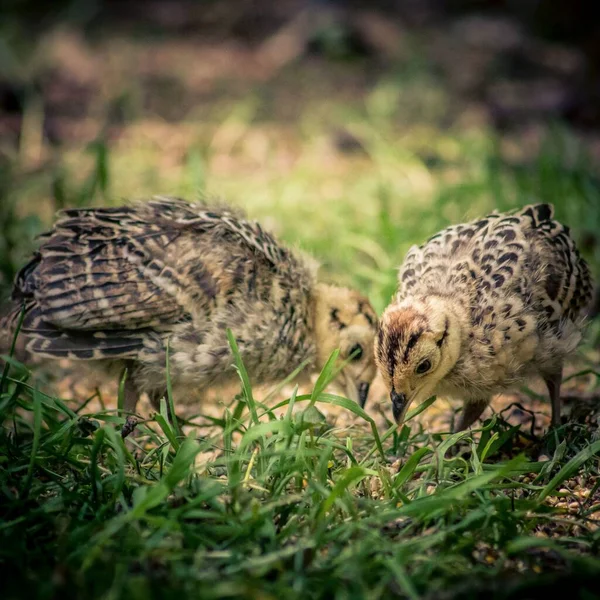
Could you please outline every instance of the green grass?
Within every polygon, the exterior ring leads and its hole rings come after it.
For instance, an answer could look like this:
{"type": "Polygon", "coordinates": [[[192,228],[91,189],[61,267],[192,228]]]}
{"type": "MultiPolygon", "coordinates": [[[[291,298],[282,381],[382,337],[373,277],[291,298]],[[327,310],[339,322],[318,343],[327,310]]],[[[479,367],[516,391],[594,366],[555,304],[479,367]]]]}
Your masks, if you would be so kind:
{"type": "MultiPolygon", "coordinates": [[[[15,362],[3,377],[0,392],[0,577],[4,598],[342,598],[466,598],[497,591],[500,597],[523,597],[526,586],[551,586],[564,574],[583,587],[599,573],[600,445],[593,427],[575,421],[532,445],[525,434],[496,416],[473,434],[428,433],[412,420],[398,433],[389,421],[381,431],[369,411],[327,391],[332,366],[326,366],[311,394],[294,393],[275,407],[257,392],[236,353],[241,393],[225,400],[221,415],[198,419],[203,425],[184,429],[169,420],[168,399],[154,419],[140,425],[134,453],[119,436],[122,419],[117,407],[91,413],[83,397],[78,405],[60,400],[37,375],[15,362]],[[333,404],[354,414],[355,425],[337,430],[320,417],[318,409],[333,404]],[[541,445],[548,456],[536,460],[541,445]]],[[[217,110],[214,115],[171,127],[182,139],[167,150],[183,159],[162,169],[163,147],[130,130],[119,143],[109,143],[102,135],[86,150],[62,147],[43,168],[31,169],[22,160],[26,150],[7,161],[0,180],[1,238],[0,268],[5,287],[34,245],[32,235],[47,226],[55,208],[109,202],[156,193],[219,196],[244,207],[287,242],[312,252],[323,262],[323,277],[354,285],[366,292],[381,311],[395,289],[395,270],[407,249],[451,222],[537,200],[551,201],[581,241],[600,232],[600,186],[587,158],[567,132],[556,129],[548,135],[539,155],[504,161],[494,136],[487,130],[438,130],[446,104],[427,76],[411,80],[385,79],[355,104],[310,100],[293,128],[265,117],[268,89],[217,110]],[[329,147],[329,129],[342,124],[361,139],[363,154],[338,155],[329,147]],[[415,114],[426,114],[427,124],[412,120],[415,114]]],[[[593,240],[582,249],[598,276],[600,246],[593,240]]],[[[585,354],[593,375],[598,368],[590,337],[585,354]]],[[[153,136],[150,123],[142,136],[165,142],[163,129],[153,136]]],[[[571,587],[573,598],[594,597],[571,587]]],[[[598,375],[585,392],[597,393],[598,375]]]]}
{"type": "MultiPolygon", "coordinates": [[[[567,496],[573,477],[598,481],[598,442],[580,425],[567,426],[558,433],[561,441],[550,460],[536,461],[518,452],[519,433],[496,418],[486,422],[478,442],[469,434],[431,436],[408,423],[399,435],[393,427],[381,434],[358,425],[348,433],[305,418],[307,411],[291,409],[329,402],[338,403],[368,421],[360,407],[324,392],[292,396],[278,405],[289,408],[281,419],[254,397],[240,358],[235,354],[244,392],[210,427],[177,437],[163,410],[156,427],[141,425],[133,454],[117,433],[124,420],[111,411],[83,415],[28,384],[28,372],[18,365],[11,370],[0,398],[2,461],[0,465],[0,559],[5,597],[106,597],[298,598],[431,597],[467,580],[484,586],[497,577],[557,570],[582,576],[598,572],[600,532],[592,527],[592,514],[600,509],[592,495],[569,517],[546,502],[549,497],[567,496]],[[536,535],[550,523],[555,529],[562,519],[569,524],[564,533],[556,532],[550,537],[536,535]],[[201,467],[195,464],[196,456],[219,448],[218,458],[201,467]],[[460,443],[463,453],[455,456],[451,449],[460,443]],[[402,467],[389,465],[399,457],[402,467]]],[[[331,375],[331,367],[322,374],[321,384],[331,375]]]]}

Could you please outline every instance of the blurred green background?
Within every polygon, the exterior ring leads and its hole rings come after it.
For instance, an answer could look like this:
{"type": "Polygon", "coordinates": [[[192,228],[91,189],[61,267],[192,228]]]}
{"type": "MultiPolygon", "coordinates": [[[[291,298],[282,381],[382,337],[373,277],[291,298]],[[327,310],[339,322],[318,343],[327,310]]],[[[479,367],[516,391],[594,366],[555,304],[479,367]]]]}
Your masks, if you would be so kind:
{"type": "Polygon", "coordinates": [[[5,1],[0,22],[0,287],[5,296],[16,270],[35,245],[32,237],[50,224],[55,210],[68,206],[114,203],[155,194],[221,198],[241,206],[288,242],[313,252],[323,265],[323,276],[362,287],[381,311],[395,289],[395,271],[407,249],[449,223],[538,200],[554,202],[559,216],[569,222],[597,273],[600,197],[596,166],[600,151],[597,67],[597,10],[583,2],[536,1],[386,0],[357,2],[306,0],[266,1],[61,1],[50,3],[5,1]]]}

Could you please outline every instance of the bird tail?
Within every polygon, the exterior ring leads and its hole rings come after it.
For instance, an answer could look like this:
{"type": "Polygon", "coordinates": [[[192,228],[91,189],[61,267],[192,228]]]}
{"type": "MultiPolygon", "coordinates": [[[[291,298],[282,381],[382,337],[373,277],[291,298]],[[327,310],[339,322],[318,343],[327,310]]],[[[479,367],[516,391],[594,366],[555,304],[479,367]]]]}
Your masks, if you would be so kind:
{"type": "Polygon", "coordinates": [[[525,206],[516,212],[514,216],[525,216],[531,219],[533,227],[537,228],[545,224],[551,223],[553,226],[559,225],[553,221],[554,217],[554,205],[547,203],[539,203],[525,206]]]}
{"type": "MultiPolygon", "coordinates": [[[[564,289],[566,295],[569,289],[573,290],[565,308],[571,314],[573,318],[583,310],[589,310],[594,294],[594,284],[588,263],[582,258],[572,237],[568,226],[554,219],[554,205],[541,203],[526,206],[516,213],[516,216],[525,216],[531,220],[531,227],[541,232],[552,246],[558,249],[559,254],[566,254],[566,263],[557,266],[549,264],[548,268],[555,271],[554,279],[564,282],[559,286],[564,289]],[[574,284],[570,281],[574,277],[574,284]]],[[[558,299],[561,303],[565,301],[565,296],[558,299]]]]}

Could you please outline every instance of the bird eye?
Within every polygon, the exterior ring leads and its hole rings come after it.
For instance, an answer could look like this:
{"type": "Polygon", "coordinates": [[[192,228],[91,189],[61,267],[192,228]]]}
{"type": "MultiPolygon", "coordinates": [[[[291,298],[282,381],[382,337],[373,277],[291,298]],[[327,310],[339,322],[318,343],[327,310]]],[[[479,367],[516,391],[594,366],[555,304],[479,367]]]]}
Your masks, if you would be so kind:
{"type": "Polygon", "coordinates": [[[423,374],[430,370],[431,366],[431,362],[428,359],[424,360],[417,366],[416,371],[417,374],[423,374]]]}
{"type": "Polygon", "coordinates": [[[362,357],[363,353],[363,349],[361,345],[359,344],[355,344],[350,350],[348,355],[352,361],[359,361],[362,357]]]}

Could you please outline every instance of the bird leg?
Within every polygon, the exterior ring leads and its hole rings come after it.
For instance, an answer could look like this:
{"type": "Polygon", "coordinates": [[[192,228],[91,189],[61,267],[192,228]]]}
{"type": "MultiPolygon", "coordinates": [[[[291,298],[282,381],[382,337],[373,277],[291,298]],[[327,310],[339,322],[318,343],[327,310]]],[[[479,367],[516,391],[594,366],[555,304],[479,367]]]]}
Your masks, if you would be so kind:
{"type": "Polygon", "coordinates": [[[489,403],[489,400],[469,402],[465,402],[459,422],[455,429],[455,432],[463,431],[469,428],[481,415],[489,403]]]}
{"type": "Polygon", "coordinates": [[[120,382],[127,369],[127,372],[124,387],[124,398],[123,409],[126,416],[126,421],[122,428],[121,433],[122,437],[125,438],[134,432],[135,427],[137,424],[137,420],[134,414],[140,397],[140,393],[132,375],[131,363],[127,363],[123,370],[120,378],[120,382]]]}
{"type": "Polygon", "coordinates": [[[124,403],[123,407],[125,413],[135,413],[138,401],[139,401],[140,393],[137,386],[132,378],[129,372],[125,381],[124,390],[124,403]]]}
{"type": "Polygon", "coordinates": [[[560,388],[562,381],[562,368],[558,372],[548,376],[544,376],[544,380],[548,389],[552,407],[552,413],[551,424],[553,428],[560,426],[561,420],[560,388]]]}

